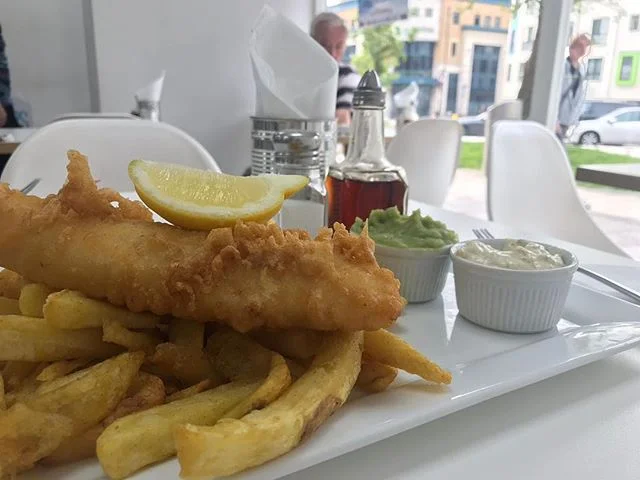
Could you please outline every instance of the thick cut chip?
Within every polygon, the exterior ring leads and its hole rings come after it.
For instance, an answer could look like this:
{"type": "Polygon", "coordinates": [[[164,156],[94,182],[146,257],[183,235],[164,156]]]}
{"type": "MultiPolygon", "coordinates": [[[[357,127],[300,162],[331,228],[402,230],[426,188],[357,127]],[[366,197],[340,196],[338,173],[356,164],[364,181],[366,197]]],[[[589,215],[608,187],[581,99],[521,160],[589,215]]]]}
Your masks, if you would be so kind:
{"type": "Polygon", "coordinates": [[[78,359],[76,360],[63,360],[55,362],[47,366],[40,372],[36,378],[37,381],[41,382],[45,382],[57,379],[65,376],[79,369],[84,367],[89,363],[90,359],[78,359]]]}
{"type": "Polygon", "coordinates": [[[288,366],[284,358],[280,354],[273,353],[271,361],[271,369],[267,377],[257,390],[243,400],[232,409],[225,414],[223,418],[240,418],[252,411],[260,409],[265,407],[274,401],[291,385],[292,379],[288,366]]]}
{"type": "Polygon", "coordinates": [[[273,352],[263,347],[254,340],[245,335],[229,329],[223,329],[213,334],[209,339],[207,345],[207,353],[217,371],[229,379],[234,380],[261,377],[265,377],[272,367],[272,360],[273,352]]]}
{"type": "Polygon", "coordinates": [[[109,477],[116,479],[123,478],[146,466],[176,454],[172,434],[173,426],[185,423],[194,423],[204,425],[211,425],[237,404],[252,393],[260,386],[260,382],[237,382],[223,385],[199,394],[121,418],[107,427],[97,440],[97,456],[104,470],[109,477]]]}
{"type": "Polygon", "coordinates": [[[212,386],[216,386],[222,383],[222,378],[211,363],[202,348],[198,349],[176,345],[172,343],[162,343],[157,346],[153,355],[150,360],[151,365],[157,368],[162,375],[166,377],[172,377],[186,385],[193,385],[205,380],[211,380],[212,386]]]}
{"type": "Polygon", "coordinates": [[[345,402],[353,387],[360,370],[362,351],[362,332],[335,332],[327,337],[308,371],[291,385],[279,398],[262,410],[256,410],[239,419],[223,419],[211,427],[184,425],[176,428],[174,436],[182,476],[219,476],[230,475],[261,464],[288,452],[314,431],[338,408],[345,402]]]}
{"type": "Polygon", "coordinates": [[[53,326],[64,329],[100,328],[106,320],[115,320],[121,323],[125,328],[142,329],[154,328],[163,321],[163,317],[148,313],[135,313],[124,308],[115,306],[102,301],[89,298],[77,291],[65,290],[49,295],[43,308],[44,318],[53,326]]]}
{"type": "Polygon", "coordinates": [[[72,434],[74,429],[72,420],[62,415],[53,413],[37,411],[29,408],[22,404],[16,404],[7,411],[0,414],[0,478],[10,477],[16,473],[29,469],[40,459],[54,451],[63,440],[72,434]]]}
{"type": "Polygon", "coordinates": [[[8,361],[3,368],[2,373],[5,380],[5,387],[8,392],[19,389],[21,385],[34,371],[39,365],[37,362],[18,361],[8,361]]]}
{"type": "MultiPolygon", "coordinates": [[[[270,351],[272,357],[271,368],[265,378],[242,379],[159,407],[123,418],[108,427],[98,441],[98,457],[106,473],[113,478],[122,478],[149,464],[156,462],[175,454],[175,446],[172,432],[175,427],[187,423],[202,425],[211,425],[223,417],[231,417],[238,418],[257,408],[261,408],[273,401],[290,385],[291,379],[289,371],[283,357],[270,351]]],[[[261,349],[258,345],[252,342],[255,347],[261,349]]]]}
{"type": "Polygon", "coordinates": [[[62,330],[50,326],[45,319],[12,315],[0,316],[0,360],[13,360],[35,362],[85,358],[105,358],[115,355],[123,350],[119,347],[102,341],[102,329],[62,330]]]}
{"type": "Polygon", "coordinates": [[[200,382],[196,384],[181,390],[177,391],[170,395],[166,397],[166,402],[168,403],[190,397],[197,394],[212,388],[212,384],[211,380],[207,379],[200,382]]]}
{"type": "Polygon", "coordinates": [[[22,276],[10,270],[2,269],[0,272],[0,296],[6,297],[17,300],[23,287],[28,283],[22,276]]]}
{"type": "MultiPolygon", "coordinates": [[[[41,384],[37,379],[39,375],[48,364],[44,362],[34,364],[34,368],[29,375],[21,380],[19,386],[13,389],[5,395],[5,400],[8,408],[16,403],[20,403],[34,393],[41,384]]],[[[9,362],[9,364],[14,363],[27,363],[25,362],[9,362]]]]}
{"type": "Polygon", "coordinates": [[[124,397],[136,376],[144,358],[144,354],[140,351],[131,353],[124,353],[104,361],[92,367],[44,384],[32,395],[23,400],[24,404],[31,409],[36,411],[60,414],[72,420],[74,428],[72,433],[80,434],[104,419],[118,404],[124,397]]]}
{"type": "Polygon", "coordinates": [[[42,284],[31,283],[24,286],[21,291],[19,299],[19,307],[22,314],[26,316],[37,317],[43,317],[43,307],[49,294],[53,293],[53,290],[42,284]]]}
{"type": "Polygon", "coordinates": [[[132,351],[143,351],[148,354],[152,353],[161,340],[159,336],[148,332],[137,332],[129,330],[121,324],[118,320],[108,319],[103,322],[103,341],[116,344],[126,348],[132,351]]]}
{"type": "Polygon", "coordinates": [[[388,365],[382,364],[375,361],[370,361],[363,359],[360,373],[356,382],[357,387],[369,393],[377,393],[386,390],[396,378],[398,372],[397,368],[392,367],[388,365]]]}
{"type": "Polygon", "coordinates": [[[299,328],[294,328],[283,330],[261,329],[251,332],[251,336],[261,344],[267,348],[281,354],[281,355],[295,359],[311,359],[318,351],[326,334],[325,332],[299,328]]]}
{"type": "Polygon", "coordinates": [[[18,315],[21,313],[19,305],[19,301],[16,299],[5,297],[0,297],[0,315],[18,315]]]}
{"type": "Polygon", "coordinates": [[[364,347],[365,351],[364,356],[366,360],[372,360],[387,365],[395,367],[410,373],[418,375],[428,381],[441,384],[451,384],[451,374],[413,348],[410,344],[393,334],[383,329],[364,333],[364,347]]]}
{"type": "Polygon", "coordinates": [[[98,438],[107,426],[119,418],[163,404],[165,399],[165,393],[163,383],[159,378],[140,371],[129,390],[126,397],[119,403],[115,410],[106,417],[102,422],[79,435],[66,440],[51,454],[40,462],[46,465],[56,465],[69,463],[96,456],[96,443],[98,438]]]}

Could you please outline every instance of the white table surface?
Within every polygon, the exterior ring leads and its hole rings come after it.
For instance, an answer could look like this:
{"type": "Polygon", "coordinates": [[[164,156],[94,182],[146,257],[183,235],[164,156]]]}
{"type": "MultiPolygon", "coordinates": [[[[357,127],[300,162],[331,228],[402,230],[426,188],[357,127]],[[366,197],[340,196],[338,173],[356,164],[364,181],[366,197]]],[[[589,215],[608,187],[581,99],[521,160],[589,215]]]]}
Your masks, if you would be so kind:
{"type": "MultiPolygon", "coordinates": [[[[640,350],[636,348],[493,399],[390,438],[287,476],[283,480],[367,479],[490,480],[638,480],[640,475],[640,350]]],[[[621,281],[631,278],[635,289],[640,289],[640,262],[554,239],[544,235],[529,234],[494,223],[411,201],[410,210],[418,208],[457,231],[461,240],[473,239],[472,228],[487,228],[496,236],[523,238],[551,243],[571,250],[583,264],[594,265],[594,269],[621,281]]],[[[617,295],[589,279],[576,275],[576,280],[610,294],[617,295]]],[[[136,193],[125,193],[128,198],[137,199],[136,193]]]]}
{"type": "MultiPolygon", "coordinates": [[[[640,477],[640,350],[637,348],[499,397],[372,445],[288,476],[285,480],[370,479],[525,480],[529,479],[636,480],[640,477]]],[[[614,266],[611,270],[635,280],[636,289],[640,283],[640,263],[584,247],[553,240],[546,236],[528,235],[532,240],[547,241],[572,250],[583,264],[598,264],[614,266]]],[[[471,228],[487,227],[497,236],[520,237],[518,231],[470,217],[423,205],[420,209],[458,231],[461,239],[472,238],[471,228]]]]}

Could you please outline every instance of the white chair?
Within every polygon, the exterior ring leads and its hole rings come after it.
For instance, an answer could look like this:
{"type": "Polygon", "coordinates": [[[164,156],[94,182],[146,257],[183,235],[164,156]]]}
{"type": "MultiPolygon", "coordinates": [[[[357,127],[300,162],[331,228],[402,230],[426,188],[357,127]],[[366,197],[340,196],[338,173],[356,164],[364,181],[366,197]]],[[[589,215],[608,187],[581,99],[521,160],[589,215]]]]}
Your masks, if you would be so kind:
{"type": "Polygon", "coordinates": [[[97,113],[93,112],[75,112],[70,113],[66,113],[55,117],[48,123],[54,123],[54,122],[70,120],[83,119],[122,119],[137,120],[140,118],[130,113],[108,112],[101,112],[97,113]]]}
{"type": "Polygon", "coordinates": [[[402,166],[406,171],[408,179],[411,199],[441,207],[445,199],[459,160],[460,142],[462,131],[460,124],[456,120],[434,119],[423,119],[404,126],[393,139],[388,146],[386,153],[387,157],[392,163],[402,166]]]}
{"type": "Polygon", "coordinates": [[[485,137],[485,141],[483,161],[483,168],[488,176],[488,160],[491,154],[491,148],[493,139],[492,130],[493,125],[498,121],[503,120],[522,120],[522,114],[523,106],[521,100],[513,100],[495,104],[488,108],[486,112],[486,116],[484,128],[485,137]]]}
{"type": "Polygon", "coordinates": [[[220,171],[216,162],[201,144],[181,130],[165,123],[142,120],[116,119],[77,119],[52,123],[40,129],[19,146],[10,158],[1,176],[0,181],[9,183],[13,188],[22,188],[35,178],[42,179],[31,194],[42,196],[57,192],[66,180],[67,150],[75,149],[87,156],[93,176],[98,180],[100,187],[109,187],[119,191],[133,191],[133,186],[128,175],[128,163],[135,158],[161,162],[181,164],[209,170],[220,171]]]}
{"type": "Polygon", "coordinates": [[[529,121],[500,121],[495,124],[493,130],[493,142],[488,173],[488,213],[490,219],[527,231],[538,231],[568,241],[616,254],[628,255],[612,242],[593,220],[579,197],[566,151],[553,133],[540,124],[529,121]]]}

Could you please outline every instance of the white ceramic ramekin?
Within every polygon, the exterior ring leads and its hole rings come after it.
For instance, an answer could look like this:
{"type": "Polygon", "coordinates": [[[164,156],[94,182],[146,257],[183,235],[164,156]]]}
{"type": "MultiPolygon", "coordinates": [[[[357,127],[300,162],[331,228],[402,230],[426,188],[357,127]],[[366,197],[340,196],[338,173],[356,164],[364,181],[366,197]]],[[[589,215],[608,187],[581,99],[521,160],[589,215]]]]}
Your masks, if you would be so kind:
{"type": "MultiPolygon", "coordinates": [[[[578,266],[578,261],[571,252],[546,244],[542,244],[551,254],[559,254],[565,263],[563,267],[546,270],[514,270],[483,265],[457,256],[456,252],[468,242],[461,242],[452,247],[450,253],[452,258],[457,302],[460,315],[472,322],[490,329],[512,333],[535,333],[549,330],[557,324],[561,317],[573,276],[578,266]]],[[[501,250],[505,239],[492,239],[490,240],[479,240],[501,250]]]]}
{"type": "Polygon", "coordinates": [[[392,270],[401,283],[400,294],[410,303],[426,302],[434,299],[443,291],[446,281],[451,262],[449,254],[450,245],[438,250],[433,250],[389,247],[384,245],[376,244],[375,255],[379,265],[392,270]]]}

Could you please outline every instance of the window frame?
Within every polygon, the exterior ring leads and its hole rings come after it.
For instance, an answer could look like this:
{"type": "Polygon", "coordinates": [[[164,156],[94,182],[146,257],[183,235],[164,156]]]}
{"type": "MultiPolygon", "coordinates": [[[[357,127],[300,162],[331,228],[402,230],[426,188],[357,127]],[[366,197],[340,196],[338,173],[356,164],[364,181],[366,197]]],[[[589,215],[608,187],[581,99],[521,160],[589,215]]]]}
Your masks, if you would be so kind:
{"type": "Polygon", "coordinates": [[[618,64],[617,63],[615,82],[617,86],[626,87],[634,87],[638,82],[640,67],[640,52],[636,51],[623,51],[619,53],[618,64]],[[624,64],[626,58],[631,58],[631,66],[629,78],[625,79],[621,78],[624,64]]]}
{"type": "Polygon", "coordinates": [[[602,75],[604,60],[602,57],[595,57],[593,58],[589,58],[587,64],[587,69],[585,77],[587,80],[594,81],[602,81],[602,75]],[[597,77],[594,76],[592,71],[590,75],[590,65],[598,65],[597,77]]]}
{"type": "Polygon", "coordinates": [[[519,67],[518,78],[520,80],[524,79],[526,68],[526,62],[521,62],[519,67]]]}
{"type": "Polygon", "coordinates": [[[609,17],[599,17],[592,20],[591,36],[592,44],[595,45],[606,45],[608,40],[609,33],[610,21],[609,17]],[[596,22],[600,22],[598,24],[599,26],[597,35],[595,32],[595,28],[596,22]]]}

